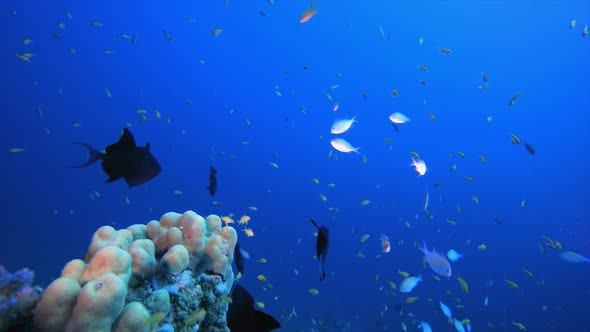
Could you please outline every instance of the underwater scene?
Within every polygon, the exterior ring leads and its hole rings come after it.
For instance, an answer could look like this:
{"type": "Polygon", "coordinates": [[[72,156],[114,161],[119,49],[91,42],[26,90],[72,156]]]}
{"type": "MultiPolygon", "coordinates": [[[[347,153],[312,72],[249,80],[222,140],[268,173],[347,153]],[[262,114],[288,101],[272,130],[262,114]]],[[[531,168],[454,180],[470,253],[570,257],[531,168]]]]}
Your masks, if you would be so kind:
{"type": "Polygon", "coordinates": [[[0,331],[230,332],[487,331],[590,332],[590,2],[583,0],[381,0],[359,1],[346,0],[76,1],[0,0],[1,83],[0,96],[2,229],[0,233],[0,331]]]}

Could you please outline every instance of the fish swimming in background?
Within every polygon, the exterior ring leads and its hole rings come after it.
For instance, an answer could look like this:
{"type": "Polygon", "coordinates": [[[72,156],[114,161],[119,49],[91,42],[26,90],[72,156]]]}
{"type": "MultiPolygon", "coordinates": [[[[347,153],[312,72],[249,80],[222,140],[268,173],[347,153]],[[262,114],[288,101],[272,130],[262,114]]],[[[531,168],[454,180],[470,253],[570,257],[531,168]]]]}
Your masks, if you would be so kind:
{"type": "Polygon", "coordinates": [[[422,275],[421,275],[417,277],[411,276],[406,277],[402,282],[400,286],[400,292],[404,293],[408,293],[412,291],[421,281],[422,283],[422,275]]]}
{"type": "Polygon", "coordinates": [[[302,13],[299,20],[300,23],[304,23],[310,20],[317,12],[317,11],[314,7],[314,5],[313,0],[312,0],[310,4],[309,9],[302,13]]]}
{"type": "Polygon", "coordinates": [[[464,255],[459,253],[453,249],[450,249],[447,253],[447,257],[453,262],[457,262],[458,260],[462,259],[464,255]]]}
{"type": "Polygon", "coordinates": [[[120,139],[115,143],[108,146],[104,152],[98,151],[90,145],[83,143],[73,143],[82,145],[88,149],[89,154],[88,159],[84,164],[76,166],[68,166],[74,168],[83,168],[89,166],[102,159],[102,165],[103,171],[110,177],[105,181],[108,183],[123,178],[130,188],[139,185],[143,184],[156,177],[161,172],[161,167],[157,160],[150,152],[150,145],[149,141],[144,147],[138,147],[135,142],[134,138],[128,129],[124,128],[120,139]]]}
{"type": "Polygon", "coordinates": [[[324,265],[328,251],[329,247],[329,229],[323,225],[321,227],[314,221],[316,220],[311,219],[311,223],[318,229],[318,234],[316,242],[316,255],[318,259],[320,266],[321,275],[320,276],[320,281],[324,280],[326,276],[324,265]]]}
{"type": "Polygon", "coordinates": [[[245,255],[245,251],[243,251],[239,245],[239,243],[236,243],[234,250],[234,254],[233,256],[237,271],[236,276],[238,272],[239,273],[243,275],[244,271],[244,268],[245,264],[244,259],[250,259],[249,255],[245,255]]]}
{"type": "Polygon", "coordinates": [[[590,263],[590,259],[587,258],[577,253],[569,251],[564,251],[560,256],[563,260],[574,263],[590,263]]]}
{"type": "Polygon", "coordinates": [[[443,256],[437,253],[435,250],[429,251],[425,242],[423,244],[423,248],[419,249],[425,254],[424,259],[428,264],[433,271],[440,275],[447,277],[451,277],[451,268],[450,264],[447,259],[443,256]]]}
{"type": "Polygon", "coordinates": [[[209,186],[205,188],[208,189],[209,192],[212,197],[214,196],[217,190],[217,183],[216,174],[217,172],[215,168],[211,166],[210,168],[209,177],[209,186]]]}
{"type": "Polygon", "coordinates": [[[232,332],[268,332],[277,329],[281,327],[280,323],[273,317],[255,308],[254,304],[254,300],[251,294],[246,289],[239,285],[236,284],[231,295],[232,303],[229,304],[227,314],[227,325],[232,332]]]}

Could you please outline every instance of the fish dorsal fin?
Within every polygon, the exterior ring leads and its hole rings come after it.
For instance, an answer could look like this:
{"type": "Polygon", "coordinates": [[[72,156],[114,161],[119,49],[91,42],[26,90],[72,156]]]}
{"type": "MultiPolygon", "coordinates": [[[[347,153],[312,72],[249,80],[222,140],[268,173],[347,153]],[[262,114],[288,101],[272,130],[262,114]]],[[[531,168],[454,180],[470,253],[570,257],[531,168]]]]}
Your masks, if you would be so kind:
{"type": "MultiPolygon", "coordinates": [[[[130,150],[136,147],[136,144],[133,136],[130,131],[126,128],[124,128],[123,133],[120,138],[119,141],[113,144],[109,145],[106,149],[107,154],[111,154],[116,152],[119,151],[123,151],[130,150]]],[[[147,146],[149,149],[149,142],[147,146]]]]}

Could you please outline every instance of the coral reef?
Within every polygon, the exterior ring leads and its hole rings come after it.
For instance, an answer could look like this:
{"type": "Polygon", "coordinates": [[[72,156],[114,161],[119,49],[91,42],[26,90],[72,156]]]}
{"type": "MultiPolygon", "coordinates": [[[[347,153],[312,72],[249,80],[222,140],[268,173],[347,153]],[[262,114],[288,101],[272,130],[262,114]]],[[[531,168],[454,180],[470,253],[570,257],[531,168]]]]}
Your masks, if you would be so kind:
{"type": "Polygon", "coordinates": [[[164,214],[159,221],[153,220],[146,225],[136,224],[120,231],[106,225],[97,230],[92,238],[84,261],[75,259],[66,264],[60,277],[49,285],[35,310],[35,324],[37,329],[44,332],[63,331],[112,331],[116,332],[133,331],[195,331],[228,332],[226,317],[228,306],[228,296],[234,277],[231,267],[237,236],[235,229],[228,226],[223,227],[220,218],[214,214],[204,218],[192,211],[181,214],[172,212],[164,214]]]}
{"type": "Polygon", "coordinates": [[[31,318],[33,308],[40,299],[41,288],[32,286],[34,275],[33,271],[26,268],[21,269],[14,273],[7,272],[4,267],[0,264],[0,332],[18,324],[22,324],[31,318]]]}

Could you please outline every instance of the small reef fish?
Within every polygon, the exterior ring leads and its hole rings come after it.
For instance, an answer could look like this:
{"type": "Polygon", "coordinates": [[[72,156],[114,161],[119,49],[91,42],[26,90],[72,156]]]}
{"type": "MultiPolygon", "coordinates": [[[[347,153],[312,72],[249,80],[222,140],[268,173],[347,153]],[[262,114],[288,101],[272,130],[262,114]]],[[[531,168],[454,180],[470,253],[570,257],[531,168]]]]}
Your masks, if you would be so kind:
{"type": "Polygon", "coordinates": [[[464,255],[459,253],[453,249],[451,249],[447,252],[447,256],[451,262],[456,262],[461,259],[462,259],[464,255]]]}
{"type": "Polygon", "coordinates": [[[216,175],[217,171],[216,170],[214,167],[210,166],[209,175],[209,186],[204,188],[208,189],[209,193],[212,198],[215,194],[217,190],[217,182],[216,175]]]}
{"type": "Polygon", "coordinates": [[[395,112],[389,116],[389,119],[392,123],[397,124],[403,124],[411,121],[408,117],[401,113],[397,112],[395,112]]]}
{"type": "Polygon", "coordinates": [[[387,235],[381,233],[380,237],[381,247],[383,253],[389,253],[391,248],[390,242],[387,235]]]}
{"type": "Polygon", "coordinates": [[[335,138],[337,139],[332,139],[330,142],[331,146],[338,151],[345,153],[356,152],[354,153],[360,154],[358,151],[359,147],[353,147],[349,142],[345,140],[340,138],[335,138]]]}
{"type": "Polygon", "coordinates": [[[309,9],[302,13],[302,14],[299,19],[300,24],[301,23],[304,23],[310,20],[317,12],[317,11],[314,7],[314,5],[313,0],[312,0],[310,4],[309,9]]]}
{"type": "Polygon", "coordinates": [[[403,280],[400,286],[400,292],[404,293],[408,293],[412,291],[418,284],[418,283],[422,282],[422,277],[421,275],[417,277],[411,276],[408,277],[403,280]]]}
{"type": "Polygon", "coordinates": [[[566,252],[561,253],[560,257],[564,260],[573,263],[590,263],[590,259],[587,258],[577,253],[569,251],[564,251],[566,252]]]}
{"type": "Polygon", "coordinates": [[[422,328],[423,332],[432,332],[432,329],[429,324],[423,321],[417,325],[418,328],[422,328]]]}
{"type": "Polygon", "coordinates": [[[530,155],[534,156],[536,153],[536,151],[534,147],[529,143],[524,142],[526,143],[524,145],[526,150],[530,155]]]}
{"type": "Polygon", "coordinates": [[[237,272],[241,275],[243,275],[244,271],[245,263],[244,259],[248,259],[250,258],[249,254],[245,251],[241,249],[239,243],[236,243],[234,250],[234,260],[236,267],[237,272]]]}
{"type": "Polygon", "coordinates": [[[351,118],[353,119],[346,119],[335,121],[331,128],[331,134],[341,134],[347,132],[356,121],[356,117],[351,118]]]}
{"type": "Polygon", "coordinates": [[[462,323],[462,322],[456,319],[453,319],[453,324],[457,332],[466,332],[465,329],[465,328],[462,323]]]}
{"type": "Polygon", "coordinates": [[[441,301],[439,301],[439,305],[442,312],[448,319],[452,319],[452,314],[451,309],[447,306],[441,301]]]}
{"type": "Polygon", "coordinates": [[[422,160],[421,159],[412,157],[412,163],[409,165],[414,167],[417,176],[422,176],[426,174],[427,168],[425,162],[422,160]]]}
{"type": "Polygon", "coordinates": [[[424,259],[428,264],[432,270],[438,274],[446,277],[450,277],[452,273],[450,264],[447,259],[443,256],[437,253],[435,250],[429,251],[425,242],[423,244],[423,248],[419,249],[425,254],[424,259]]]}
{"type": "Polygon", "coordinates": [[[328,251],[329,247],[329,229],[323,225],[321,227],[314,221],[316,220],[311,219],[311,223],[318,229],[318,236],[316,240],[316,255],[318,259],[320,266],[321,273],[320,276],[320,281],[324,280],[326,276],[324,265],[328,251]]]}
{"type": "Polygon", "coordinates": [[[161,167],[157,160],[150,152],[150,145],[149,141],[144,147],[138,147],[135,142],[134,138],[128,129],[124,127],[122,135],[117,142],[108,146],[105,152],[98,151],[90,145],[83,143],[75,143],[83,146],[87,148],[89,153],[88,159],[84,164],[70,167],[75,168],[83,168],[89,166],[102,159],[102,169],[109,177],[106,181],[106,183],[112,182],[122,178],[125,180],[129,188],[143,184],[156,177],[161,172],[161,167]]]}

